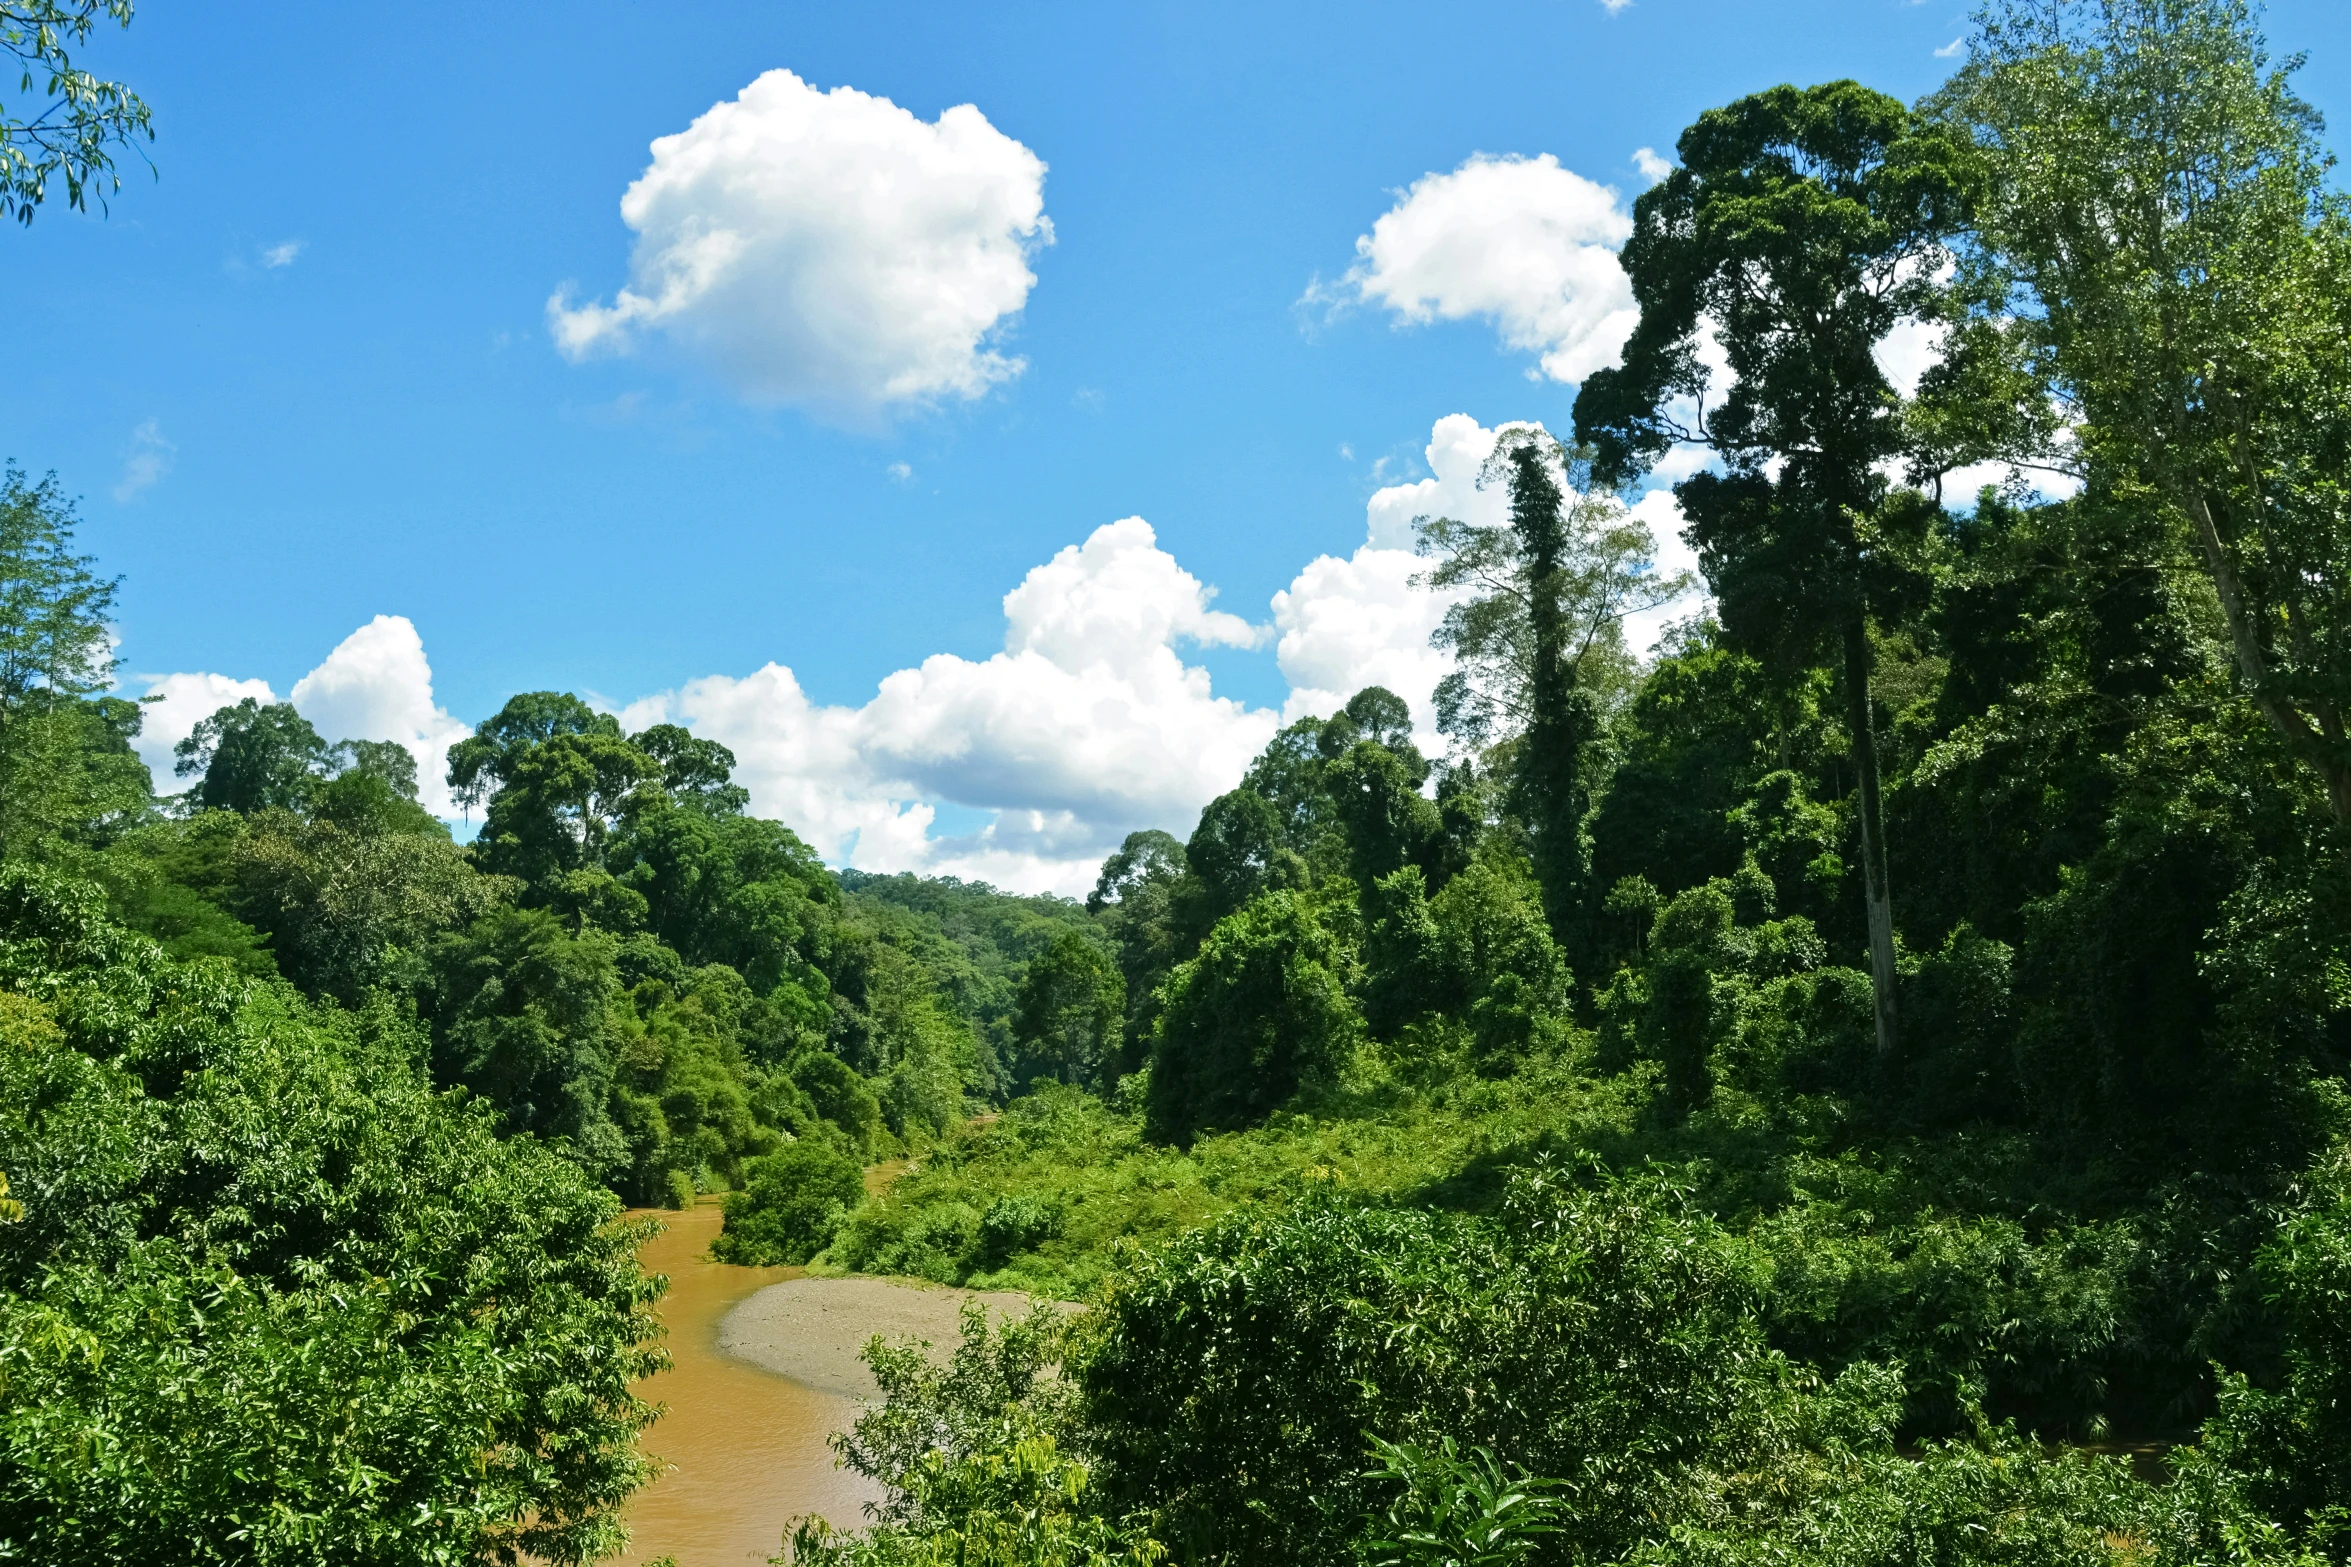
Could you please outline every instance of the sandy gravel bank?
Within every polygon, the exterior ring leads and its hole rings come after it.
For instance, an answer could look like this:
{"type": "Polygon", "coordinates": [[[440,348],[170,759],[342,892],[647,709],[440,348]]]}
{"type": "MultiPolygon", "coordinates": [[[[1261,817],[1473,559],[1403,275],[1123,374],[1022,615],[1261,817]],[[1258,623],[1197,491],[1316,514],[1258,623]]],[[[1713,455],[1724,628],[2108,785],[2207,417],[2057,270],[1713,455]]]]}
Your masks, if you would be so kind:
{"type": "Polygon", "coordinates": [[[767,1286],[734,1307],[718,1325],[720,1351],[821,1391],[858,1399],[878,1398],[880,1390],[858,1355],[871,1336],[928,1340],[942,1360],[958,1340],[960,1311],[965,1300],[976,1299],[988,1306],[992,1321],[1005,1314],[1026,1315],[1029,1297],[1012,1292],[978,1292],[874,1278],[797,1278],[767,1286]]]}

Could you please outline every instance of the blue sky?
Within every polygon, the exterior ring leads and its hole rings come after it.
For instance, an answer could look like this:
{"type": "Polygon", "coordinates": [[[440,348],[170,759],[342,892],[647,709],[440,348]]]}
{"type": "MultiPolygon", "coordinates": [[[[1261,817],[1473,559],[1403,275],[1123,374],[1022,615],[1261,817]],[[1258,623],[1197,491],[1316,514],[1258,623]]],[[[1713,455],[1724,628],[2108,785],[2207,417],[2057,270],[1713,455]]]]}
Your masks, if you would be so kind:
{"type": "MultiPolygon", "coordinates": [[[[83,496],[84,541],[124,583],[124,669],[265,681],[281,696],[374,616],[404,617],[431,663],[433,705],[473,723],[518,689],[568,687],[619,703],[787,665],[812,713],[862,710],[884,677],[944,654],[977,666],[1007,646],[1006,592],[1106,523],[1141,515],[1156,535],[1103,541],[1168,612],[1179,663],[1252,714],[1298,709],[1298,680],[1266,639],[1187,610],[1174,568],[1219,591],[1213,607],[1258,626],[1311,560],[1366,545],[1366,504],[1384,485],[1424,478],[1437,419],[1566,421],[1574,391],[1488,317],[1412,325],[1376,298],[1334,314],[1301,298],[1319,277],[1328,297],[1401,190],[1477,155],[1543,155],[1629,200],[1645,183],[1635,150],[1665,151],[1697,110],[1769,83],[1851,76],[1907,98],[1934,85],[1966,17],[1950,0],[1805,0],[1784,4],[1563,0],[1479,11],[1378,5],[1047,7],[584,4],[410,9],[157,3],[87,57],[142,91],[156,110],[155,182],[134,166],[106,218],[51,209],[0,245],[15,310],[12,394],[0,450],[83,496]],[[621,195],[649,166],[648,148],[779,67],[821,90],[850,86],[929,122],[962,103],[1041,163],[1050,244],[1026,241],[1034,283],[977,348],[1023,364],[977,396],[765,405],[709,346],[734,328],[713,315],[700,346],[654,322],[622,352],[567,359],[550,333],[549,296],[610,303],[633,276],[621,195]]],[[[906,740],[877,798],[937,812],[898,836],[897,862],[1063,886],[1123,828],[1197,809],[1200,777],[1162,790],[1063,778],[1023,795],[1022,742],[975,750],[922,709],[930,752],[906,740]],[[921,848],[997,826],[996,850],[921,848]]],[[[2337,120],[2351,107],[2351,32],[2339,5],[2302,0],[2270,9],[2272,43],[2311,54],[2301,88],[2337,120]]],[[[813,755],[823,746],[732,690],[640,708],[813,755]]],[[[774,760],[762,808],[815,814],[813,765],[774,760]]],[[[809,817],[821,848],[882,863],[881,833],[809,817]]]]}

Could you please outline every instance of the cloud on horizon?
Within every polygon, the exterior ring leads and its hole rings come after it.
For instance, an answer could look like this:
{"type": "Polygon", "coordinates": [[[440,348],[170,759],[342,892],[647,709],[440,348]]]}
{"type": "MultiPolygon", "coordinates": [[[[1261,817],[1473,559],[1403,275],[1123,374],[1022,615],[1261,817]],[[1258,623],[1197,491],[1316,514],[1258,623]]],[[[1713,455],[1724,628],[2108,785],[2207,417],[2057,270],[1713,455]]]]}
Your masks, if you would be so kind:
{"type": "MultiPolygon", "coordinates": [[[[1410,582],[1428,563],[1411,552],[1413,519],[1436,514],[1490,526],[1506,519],[1505,495],[1476,481],[1500,431],[1459,413],[1436,421],[1425,451],[1429,476],[1380,489],[1367,501],[1365,540],[1350,556],[1313,559],[1272,600],[1265,625],[1215,607],[1215,590],[1183,568],[1140,516],[1107,523],[1034,568],[1003,599],[1004,647],[984,660],[940,653],[885,677],[861,707],[812,702],[789,666],[772,662],[744,676],[712,674],[617,708],[628,729],[674,721],[733,749],[755,812],[786,822],[830,862],[874,871],[961,875],[1022,891],[1085,892],[1104,857],[1133,829],[1156,826],[1186,836],[1207,802],[1231,787],[1283,723],[1330,713],[1364,685],[1384,684],[1408,701],[1424,746],[1438,752],[1431,695],[1451,664],[1428,642],[1449,601],[1410,582]],[[1269,644],[1290,691],[1278,710],[1215,695],[1208,671],[1186,655],[1199,648],[1265,649],[1269,644]],[[971,831],[942,830],[942,806],[985,816],[971,831]]],[[[470,731],[436,704],[422,641],[406,618],[384,614],[352,634],[293,688],[291,700],[329,738],[397,739],[416,755],[429,809],[453,817],[445,785],[447,747],[470,731]]],[[[272,701],[269,685],[211,674],[154,676],[142,749],[160,788],[173,788],[171,747],[214,709],[247,696],[272,701]]],[[[1668,570],[1687,562],[1670,494],[1655,493],[1640,504],[1668,570]]],[[[1636,647],[1654,640],[1654,628],[1632,628],[1636,647]]]]}
{"type": "MultiPolygon", "coordinates": [[[[419,634],[406,616],[379,615],[339,643],[319,665],[295,683],[289,701],[330,742],[352,739],[396,741],[408,749],[418,764],[421,804],[446,820],[459,812],[446,787],[447,749],[472,731],[434,703],[431,672],[419,634]]],[[[221,708],[250,698],[267,705],[279,700],[269,682],[202,672],[133,677],[145,685],[142,728],[135,745],[159,793],[179,792],[194,782],[175,777],[174,747],[191,734],[196,724],[221,708]]]]}

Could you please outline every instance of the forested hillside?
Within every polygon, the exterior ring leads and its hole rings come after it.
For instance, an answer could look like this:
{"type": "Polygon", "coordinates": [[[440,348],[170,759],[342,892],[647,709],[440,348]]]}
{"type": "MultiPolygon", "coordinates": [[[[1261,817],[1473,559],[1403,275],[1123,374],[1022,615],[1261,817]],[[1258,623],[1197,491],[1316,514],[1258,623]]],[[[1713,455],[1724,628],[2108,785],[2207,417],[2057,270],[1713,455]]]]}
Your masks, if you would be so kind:
{"type": "Polygon", "coordinates": [[[1130,835],[1084,902],[828,868],[784,825],[753,815],[726,748],[670,724],[635,732],[568,693],[516,695],[450,752],[448,785],[482,817],[469,845],[424,810],[408,750],[324,739],[291,705],[223,707],[178,747],[179,792],[158,794],[132,749],[142,709],[112,694],[112,595],[58,486],[7,470],[0,529],[0,1558],[47,1562],[588,1560],[615,1549],[650,1410],[630,1386],[662,1359],[624,1210],[725,1194],[721,1257],[1024,1289],[1088,1309],[967,1332],[951,1366],[876,1349],[887,1397],[840,1444],[889,1499],[862,1530],[802,1527],[789,1558],[811,1563],[2305,1564],[2351,1560],[2351,488],[2351,223],[2310,109],[2230,0],[1992,6],[1955,77],[1917,106],[1845,82],[1748,96],[1691,126],[1621,254],[1641,315],[1620,363],[1583,383],[1571,432],[1509,426],[1487,470],[1508,522],[1419,521],[1426,587],[1451,593],[1431,757],[1405,700],[1377,686],[1284,729],[1187,835],[1130,835]],[[1712,601],[1652,650],[1627,645],[1624,617],[1676,598],[1628,502],[1674,452],[1675,489],[1712,601]],[[1938,362],[1899,385],[1880,349],[1906,321],[1940,332],[1938,362]]]}

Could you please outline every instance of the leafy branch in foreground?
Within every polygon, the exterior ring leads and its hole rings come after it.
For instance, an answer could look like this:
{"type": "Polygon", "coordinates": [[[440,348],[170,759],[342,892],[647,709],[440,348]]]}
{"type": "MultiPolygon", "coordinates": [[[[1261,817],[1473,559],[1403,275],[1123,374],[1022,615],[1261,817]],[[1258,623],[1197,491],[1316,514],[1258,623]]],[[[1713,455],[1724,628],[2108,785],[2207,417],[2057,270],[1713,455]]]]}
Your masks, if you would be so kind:
{"type": "Polygon", "coordinates": [[[68,206],[83,211],[94,192],[103,211],[106,191],[121,189],[112,149],[153,138],[151,109],[123,83],[104,80],[74,65],[70,49],[86,42],[102,18],[127,28],[134,13],[133,0],[0,0],[0,51],[14,58],[19,68],[18,92],[47,100],[29,119],[0,108],[0,212],[29,226],[53,179],[62,177],[68,206]]]}
{"type": "Polygon", "coordinates": [[[1527,1557],[1538,1536],[1559,1532],[1551,1520],[1560,1509],[1558,1483],[1531,1476],[1515,1464],[1506,1468],[1490,1449],[1475,1445],[1463,1453],[1448,1434],[1433,1449],[1368,1437],[1371,1453],[1381,1462],[1366,1478],[1402,1485],[1402,1492],[1373,1523],[1377,1567],[1513,1567],[1527,1557]]]}

